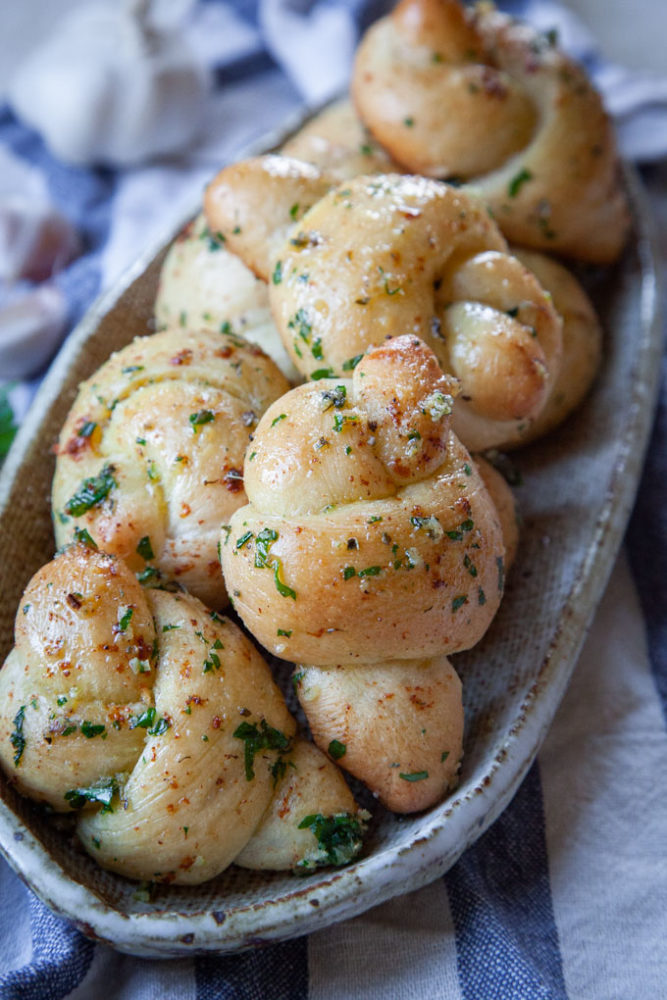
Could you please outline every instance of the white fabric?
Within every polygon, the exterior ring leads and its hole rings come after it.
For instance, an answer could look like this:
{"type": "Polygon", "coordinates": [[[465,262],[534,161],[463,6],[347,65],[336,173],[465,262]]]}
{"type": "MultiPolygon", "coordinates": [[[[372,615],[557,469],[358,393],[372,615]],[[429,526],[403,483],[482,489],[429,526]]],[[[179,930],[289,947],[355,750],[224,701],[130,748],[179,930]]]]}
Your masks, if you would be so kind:
{"type": "Polygon", "coordinates": [[[357,918],[316,933],[309,938],[309,1000],[381,1000],[417,1000],[422,997],[431,1000],[460,1000],[455,938],[445,882],[439,879],[420,890],[392,900],[357,918]]]}
{"type": "Polygon", "coordinates": [[[667,921],[667,800],[664,782],[656,784],[656,775],[667,779],[667,737],[659,697],[649,663],[641,614],[625,559],[621,557],[599,610],[594,626],[559,711],[539,757],[542,782],[553,903],[560,939],[566,984],[571,997],[592,1000],[646,1000],[667,995],[666,939],[667,921]]]}

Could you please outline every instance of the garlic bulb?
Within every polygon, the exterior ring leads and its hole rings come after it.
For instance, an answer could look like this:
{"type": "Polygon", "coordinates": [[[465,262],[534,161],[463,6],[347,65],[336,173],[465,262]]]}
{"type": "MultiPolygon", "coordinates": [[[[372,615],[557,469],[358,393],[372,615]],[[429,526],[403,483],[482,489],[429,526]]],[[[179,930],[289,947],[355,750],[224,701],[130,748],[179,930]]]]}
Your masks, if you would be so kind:
{"type": "Polygon", "coordinates": [[[17,115],[40,132],[55,157],[76,165],[103,164],[113,166],[131,166],[156,155],[179,151],[193,138],[200,124],[206,83],[206,74],[177,31],[161,26],[165,20],[151,18],[150,3],[119,6],[99,2],[76,9],[62,21],[59,31],[25,60],[10,83],[8,98],[17,115]]]}
{"type": "Polygon", "coordinates": [[[34,202],[21,194],[0,196],[0,279],[10,282],[22,279],[38,282],[44,281],[65,267],[80,251],[80,239],[71,224],[51,205],[46,202],[34,202]]]}
{"type": "Polygon", "coordinates": [[[27,291],[18,288],[0,303],[0,372],[3,379],[25,378],[35,374],[51,357],[58,345],[64,330],[67,314],[67,305],[63,294],[59,288],[52,284],[44,283],[38,287],[27,291]]]}

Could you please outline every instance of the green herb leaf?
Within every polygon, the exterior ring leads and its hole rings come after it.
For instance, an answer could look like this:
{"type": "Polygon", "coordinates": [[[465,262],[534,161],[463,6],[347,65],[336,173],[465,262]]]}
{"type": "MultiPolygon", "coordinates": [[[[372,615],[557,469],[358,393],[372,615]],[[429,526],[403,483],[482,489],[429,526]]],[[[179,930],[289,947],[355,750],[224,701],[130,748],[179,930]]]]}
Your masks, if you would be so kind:
{"type": "Polygon", "coordinates": [[[127,629],[133,616],[133,606],[127,606],[125,607],[120,607],[118,612],[119,616],[118,623],[118,628],[121,633],[124,633],[127,629]]]}
{"type": "Polygon", "coordinates": [[[242,722],[233,733],[234,737],[243,741],[245,745],[244,750],[244,760],[246,781],[253,780],[255,775],[254,768],[254,761],[256,754],[264,750],[276,750],[284,752],[289,749],[291,741],[284,733],[268,725],[265,719],[261,719],[259,727],[255,723],[242,722]]]}
{"type": "Polygon", "coordinates": [[[113,812],[112,803],[113,797],[118,791],[118,784],[115,778],[107,777],[99,780],[90,786],[83,788],[77,788],[66,792],[64,797],[73,809],[80,809],[87,803],[99,803],[103,806],[101,814],[113,812]]]}
{"type": "Polygon", "coordinates": [[[106,730],[104,724],[95,724],[85,720],[80,726],[81,733],[87,738],[93,738],[104,733],[106,730]]]}
{"type": "Polygon", "coordinates": [[[94,550],[98,550],[98,546],[86,528],[81,528],[75,525],[74,532],[74,540],[94,550]]]}
{"type": "MultiPolygon", "coordinates": [[[[346,813],[325,817],[322,813],[307,815],[298,825],[298,829],[310,829],[316,838],[319,846],[324,855],[324,862],[336,866],[347,864],[361,849],[363,841],[363,828],[358,819],[346,813]]],[[[317,862],[311,862],[307,867],[316,866],[317,862]]]]}
{"type": "Polygon", "coordinates": [[[0,389],[0,458],[3,458],[8,452],[17,431],[17,427],[14,421],[14,413],[8,398],[8,392],[11,386],[5,386],[0,389]]]}
{"type": "Polygon", "coordinates": [[[214,421],[215,417],[214,413],[208,409],[205,409],[189,415],[189,421],[192,427],[194,433],[197,433],[199,427],[210,422],[214,421]]]}
{"type": "Polygon", "coordinates": [[[21,705],[13,721],[14,730],[10,737],[10,741],[15,750],[13,759],[14,765],[18,766],[20,762],[26,746],[26,740],[23,734],[23,728],[25,713],[25,705],[21,705]]]}
{"type": "Polygon", "coordinates": [[[522,186],[533,178],[532,172],[526,168],[522,168],[510,181],[508,185],[508,194],[510,198],[515,198],[518,194],[522,186]]]}
{"type": "Polygon", "coordinates": [[[256,568],[262,568],[268,566],[269,551],[272,544],[278,537],[278,533],[273,529],[265,528],[257,534],[255,549],[255,564],[256,568]]]}
{"type": "Polygon", "coordinates": [[[425,770],[421,771],[408,773],[399,772],[399,777],[404,780],[411,782],[414,782],[427,779],[429,776],[429,772],[425,770]]]}
{"type": "Polygon", "coordinates": [[[98,476],[85,479],[77,492],[67,502],[64,509],[66,514],[76,517],[80,516],[91,508],[100,504],[117,484],[113,476],[114,466],[107,463],[103,468],[98,476]]]}
{"type": "Polygon", "coordinates": [[[149,536],[143,536],[140,540],[136,548],[136,552],[145,560],[148,561],[155,558],[149,536]]]}
{"type": "Polygon", "coordinates": [[[329,743],[328,750],[329,755],[335,760],[341,759],[346,753],[347,748],[345,744],[335,739],[329,743]]]}

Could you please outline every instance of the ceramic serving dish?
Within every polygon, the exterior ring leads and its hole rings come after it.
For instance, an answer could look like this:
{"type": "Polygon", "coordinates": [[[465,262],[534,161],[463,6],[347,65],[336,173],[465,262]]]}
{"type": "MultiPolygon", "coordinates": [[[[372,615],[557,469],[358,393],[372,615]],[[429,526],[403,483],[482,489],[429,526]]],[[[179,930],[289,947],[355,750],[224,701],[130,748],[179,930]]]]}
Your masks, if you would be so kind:
{"type": "MultiPolygon", "coordinates": [[[[470,652],[452,658],[463,680],[466,719],[465,752],[459,789],[445,803],[423,814],[398,818],[376,806],[364,856],[347,868],[302,877],[231,869],[199,888],[158,886],[150,896],[129,881],[101,870],[78,846],[70,828],[22,799],[0,778],[0,850],[23,879],[51,907],[89,935],[125,951],[144,956],[173,956],[206,951],[231,952],[323,928],[440,876],[505,808],[531,763],[559,703],[615,557],[636,491],[656,396],[661,334],[657,312],[656,259],[646,210],[635,175],[627,173],[634,218],[633,237],[619,265],[604,274],[589,271],[584,275],[606,330],[604,364],[592,395],[562,430],[515,456],[524,482],[516,491],[524,522],[518,560],[510,576],[503,605],[485,640],[470,652]]],[[[54,551],[48,499],[53,469],[52,447],[80,382],[133,336],[150,332],[152,308],[164,247],[144,255],[114,289],[99,300],[71,335],[46,378],[8,458],[0,482],[0,656],[4,659],[12,644],[14,614],[24,585],[54,551]]]]}

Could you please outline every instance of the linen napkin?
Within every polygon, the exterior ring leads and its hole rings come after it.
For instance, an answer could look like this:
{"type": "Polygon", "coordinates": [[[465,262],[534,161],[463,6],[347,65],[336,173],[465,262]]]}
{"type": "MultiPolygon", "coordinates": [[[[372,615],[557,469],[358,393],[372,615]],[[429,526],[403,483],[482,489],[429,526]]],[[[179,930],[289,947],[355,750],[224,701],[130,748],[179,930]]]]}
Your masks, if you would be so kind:
{"type": "MultiPolygon", "coordinates": [[[[663,397],[638,505],[627,540],[632,573],[624,557],[616,568],[562,706],[535,765],[505,813],[444,878],[344,923],[304,938],[241,955],[151,962],[120,955],[88,940],[54,915],[0,861],[0,998],[132,998],[240,998],[312,1000],[452,998],[570,998],[634,1000],[664,996],[667,979],[667,808],[663,791],[667,765],[667,586],[664,580],[667,534],[663,499],[667,430],[663,397]]],[[[83,250],[52,277],[67,303],[69,328],[140,250],[174,225],[198,199],[203,184],[219,166],[292,112],[344,88],[358,32],[383,6],[357,0],[308,3],[295,0],[236,0],[230,3],[200,2],[193,8],[187,28],[190,42],[212,68],[215,85],[208,98],[206,133],[183,155],[121,171],[69,167],[53,159],[38,136],[19,122],[6,107],[0,110],[0,149],[42,175],[53,207],[73,225],[83,250]]],[[[585,63],[619,115],[624,153],[638,159],[667,155],[666,83],[604,64],[587,32],[567,10],[544,0],[506,5],[543,28],[557,28],[564,45],[585,63]]],[[[16,385],[9,396],[20,421],[40,376],[16,385]]]]}

